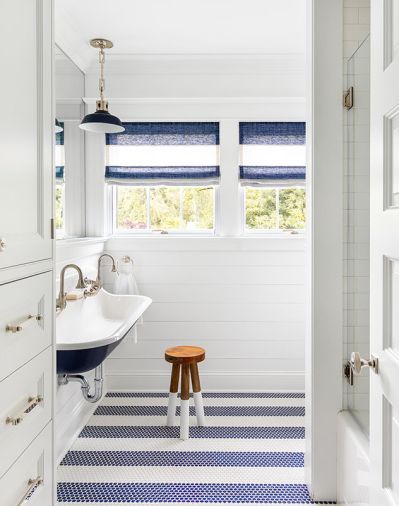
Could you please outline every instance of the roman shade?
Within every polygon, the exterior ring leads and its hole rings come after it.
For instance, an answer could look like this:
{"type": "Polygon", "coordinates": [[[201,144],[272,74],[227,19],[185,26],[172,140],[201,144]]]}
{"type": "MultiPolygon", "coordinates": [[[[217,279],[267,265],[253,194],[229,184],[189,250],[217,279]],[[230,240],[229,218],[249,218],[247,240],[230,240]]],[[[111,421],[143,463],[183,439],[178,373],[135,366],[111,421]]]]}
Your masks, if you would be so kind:
{"type": "Polygon", "coordinates": [[[306,177],[306,128],[304,122],[243,122],[239,124],[242,162],[239,175],[241,184],[250,186],[259,185],[284,185],[303,184],[306,177]]]}
{"type": "Polygon", "coordinates": [[[130,122],[123,124],[125,131],[121,133],[106,135],[106,153],[107,163],[105,169],[105,181],[112,184],[135,185],[210,185],[218,184],[220,175],[219,160],[219,124],[214,122],[130,122]]]}

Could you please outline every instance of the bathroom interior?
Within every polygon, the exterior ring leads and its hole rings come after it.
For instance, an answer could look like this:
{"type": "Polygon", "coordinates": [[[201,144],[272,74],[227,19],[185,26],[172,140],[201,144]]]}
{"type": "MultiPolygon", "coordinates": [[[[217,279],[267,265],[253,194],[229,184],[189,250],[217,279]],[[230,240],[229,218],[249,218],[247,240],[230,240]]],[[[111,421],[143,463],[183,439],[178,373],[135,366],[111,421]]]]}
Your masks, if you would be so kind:
{"type": "MultiPolygon", "coordinates": [[[[321,1],[324,7],[314,16],[340,40],[324,50],[334,59],[332,84],[340,99],[318,115],[310,112],[310,78],[317,88],[316,68],[328,69],[322,52],[309,59],[309,0],[248,0],[205,0],[199,4],[177,0],[84,0],[16,0],[8,14],[40,32],[31,48],[15,42],[15,55],[5,59],[13,79],[5,79],[3,95],[26,94],[26,74],[31,71],[38,81],[27,96],[44,108],[46,92],[53,102],[41,113],[29,107],[24,135],[42,123],[34,142],[17,161],[27,168],[0,176],[0,335],[5,344],[0,357],[0,412],[5,421],[0,430],[3,453],[0,457],[0,506],[31,505],[161,504],[349,504],[386,506],[370,500],[370,364],[361,359],[370,354],[370,0],[321,1]],[[337,150],[324,156],[320,172],[335,183],[328,189],[318,179],[315,151],[331,106],[337,150]],[[324,378],[322,369],[323,325],[335,332],[330,357],[334,380],[324,378]],[[33,151],[42,162],[50,152],[49,174],[28,162],[33,151]],[[326,245],[335,240],[330,256],[315,261],[319,242],[326,245]],[[316,286],[317,270],[331,272],[332,285],[316,286]],[[317,330],[312,315],[320,301],[322,325],[317,330]],[[336,198],[333,210],[326,213],[321,200],[329,201],[329,192],[336,198]],[[24,180],[18,200],[11,196],[24,180]],[[21,68],[14,68],[16,58],[24,58],[21,68]],[[333,318],[321,308],[330,305],[333,318]],[[40,64],[41,77],[31,69],[40,64]]],[[[10,154],[17,144],[1,119],[0,137],[7,140],[5,163],[17,167],[10,154]]],[[[21,127],[11,104],[5,104],[8,120],[21,127]]],[[[11,25],[0,21],[3,32],[16,42],[11,25]]]]}

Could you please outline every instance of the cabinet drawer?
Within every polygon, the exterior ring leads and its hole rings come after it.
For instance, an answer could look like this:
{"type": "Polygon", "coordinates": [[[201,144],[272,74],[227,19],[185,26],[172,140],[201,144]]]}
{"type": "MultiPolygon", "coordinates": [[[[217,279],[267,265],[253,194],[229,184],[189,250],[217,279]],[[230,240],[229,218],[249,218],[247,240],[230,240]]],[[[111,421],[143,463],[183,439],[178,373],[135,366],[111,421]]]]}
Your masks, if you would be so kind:
{"type": "Polygon", "coordinates": [[[46,427],[0,480],[0,502],[1,506],[16,506],[20,505],[39,506],[52,506],[52,483],[53,479],[52,464],[52,425],[50,422],[46,427]],[[29,501],[24,502],[23,498],[29,496],[29,501]]]}
{"type": "Polygon", "coordinates": [[[0,467],[0,477],[31,442],[42,430],[51,418],[51,410],[53,387],[52,347],[50,347],[0,383],[0,446],[1,450],[0,467]]]}
{"type": "Polygon", "coordinates": [[[38,354],[52,343],[52,310],[54,304],[52,290],[52,273],[48,272],[0,286],[0,381],[38,354]]]}

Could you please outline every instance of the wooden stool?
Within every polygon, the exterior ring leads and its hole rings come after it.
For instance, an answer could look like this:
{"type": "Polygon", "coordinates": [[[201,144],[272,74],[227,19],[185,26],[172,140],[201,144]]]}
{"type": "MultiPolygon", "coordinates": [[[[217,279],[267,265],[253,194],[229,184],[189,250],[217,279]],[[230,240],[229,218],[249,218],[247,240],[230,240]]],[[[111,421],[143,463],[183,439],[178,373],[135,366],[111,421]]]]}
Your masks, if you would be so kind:
{"type": "Polygon", "coordinates": [[[205,350],[199,347],[185,346],[177,346],[179,347],[168,348],[165,352],[165,360],[172,364],[172,368],[167,416],[167,425],[172,427],[175,423],[175,417],[177,402],[177,395],[179,383],[179,374],[181,369],[181,398],[180,421],[180,438],[186,441],[189,437],[189,408],[190,386],[190,373],[193,390],[197,421],[199,427],[205,425],[205,420],[198,367],[198,362],[205,360],[205,350]]]}

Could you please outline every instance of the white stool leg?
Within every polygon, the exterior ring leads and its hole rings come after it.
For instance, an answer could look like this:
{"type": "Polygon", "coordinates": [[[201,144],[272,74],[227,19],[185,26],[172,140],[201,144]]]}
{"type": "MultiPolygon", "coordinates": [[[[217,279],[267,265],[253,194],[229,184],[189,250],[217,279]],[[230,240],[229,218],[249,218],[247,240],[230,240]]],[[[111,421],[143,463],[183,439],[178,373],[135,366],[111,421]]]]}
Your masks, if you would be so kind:
{"type": "Polygon", "coordinates": [[[168,405],[167,418],[167,426],[174,426],[176,421],[176,417],[177,397],[177,393],[174,393],[170,392],[169,395],[168,405]]]}
{"type": "Polygon", "coordinates": [[[176,422],[176,417],[177,395],[179,382],[180,366],[179,364],[173,364],[172,369],[170,385],[167,415],[167,426],[174,426],[176,422]]]}
{"type": "Polygon", "coordinates": [[[203,401],[201,392],[194,392],[193,397],[194,395],[194,400],[196,413],[197,423],[198,426],[205,426],[205,417],[204,412],[203,401]]]}
{"type": "Polygon", "coordinates": [[[205,426],[205,419],[203,403],[200,380],[199,375],[198,365],[199,364],[195,363],[190,364],[190,369],[191,379],[193,387],[193,393],[196,413],[197,423],[198,426],[205,426]]]}
{"type": "Polygon", "coordinates": [[[189,438],[189,400],[181,400],[180,417],[180,439],[184,440],[188,440],[189,438]]]}
{"type": "Polygon", "coordinates": [[[190,393],[189,395],[190,379],[190,369],[188,364],[183,364],[181,368],[181,400],[180,407],[181,405],[180,414],[180,438],[183,440],[189,440],[189,401],[190,393]]]}

